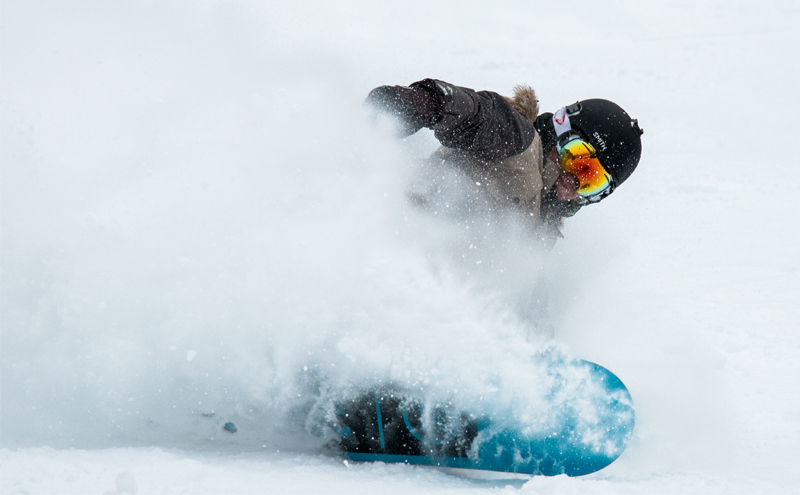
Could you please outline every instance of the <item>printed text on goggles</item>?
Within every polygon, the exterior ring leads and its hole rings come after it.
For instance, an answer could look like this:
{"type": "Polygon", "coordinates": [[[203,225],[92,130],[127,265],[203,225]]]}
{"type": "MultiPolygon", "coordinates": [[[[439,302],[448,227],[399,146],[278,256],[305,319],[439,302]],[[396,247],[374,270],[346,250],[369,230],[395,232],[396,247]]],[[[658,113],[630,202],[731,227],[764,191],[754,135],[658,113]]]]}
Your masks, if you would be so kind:
{"type": "Polygon", "coordinates": [[[592,145],[582,138],[571,128],[568,115],[564,107],[554,114],[553,121],[558,137],[557,149],[562,170],[575,176],[579,179],[578,193],[581,200],[591,202],[598,201],[610,193],[613,187],[611,175],[602,166],[592,145]]]}

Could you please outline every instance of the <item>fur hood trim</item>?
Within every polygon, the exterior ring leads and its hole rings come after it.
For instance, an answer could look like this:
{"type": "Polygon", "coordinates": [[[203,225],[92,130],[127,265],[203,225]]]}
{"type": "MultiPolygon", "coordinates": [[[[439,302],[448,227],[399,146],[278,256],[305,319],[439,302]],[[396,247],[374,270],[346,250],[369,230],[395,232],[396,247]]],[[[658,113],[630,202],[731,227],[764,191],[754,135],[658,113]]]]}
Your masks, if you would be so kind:
{"type": "Polygon", "coordinates": [[[513,97],[506,97],[512,107],[530,122],[534,123],[538,115],[538,100],[536,97],[535,91],[529,85],[518,85],[513,88],[513,97]]]}

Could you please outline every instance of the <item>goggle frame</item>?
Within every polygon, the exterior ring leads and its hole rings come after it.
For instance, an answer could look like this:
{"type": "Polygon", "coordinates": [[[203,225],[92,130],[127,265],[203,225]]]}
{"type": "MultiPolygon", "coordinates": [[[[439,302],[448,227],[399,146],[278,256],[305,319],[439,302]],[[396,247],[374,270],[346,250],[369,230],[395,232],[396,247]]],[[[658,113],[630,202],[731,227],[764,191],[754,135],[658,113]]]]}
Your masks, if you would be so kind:
{"type": "Polygon", "coordinates": [[[557,147],[556,149],[559,157],[559,164],[564,172],[571,173],[564,169],[564,163],[565,159],[562,153],[568,144],[577,140],[581,141],[583,145],[587,147],[590,152],[590,158],[596,160],[599,167],[602,172],[608,180],[607,186],[600,190],[587,195],[582,194],[578,191],[579,196],[574,200],[581,205],[598,202],[613,192],[615,185],[613,177],[602,165],[593,146],[577,132],[573,128],[558,136],[557,147]]]}

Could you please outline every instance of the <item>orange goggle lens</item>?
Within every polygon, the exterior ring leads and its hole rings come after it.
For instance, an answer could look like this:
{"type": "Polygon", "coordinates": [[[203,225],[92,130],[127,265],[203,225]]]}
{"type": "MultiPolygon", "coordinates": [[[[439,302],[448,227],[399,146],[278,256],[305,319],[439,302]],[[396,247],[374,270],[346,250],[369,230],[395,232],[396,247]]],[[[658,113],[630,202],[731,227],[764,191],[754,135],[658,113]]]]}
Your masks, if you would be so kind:
{"type": "Polygon", "coordinates": [[[589,197],[605,192],[611,185],[612,177],[602,166],[593,147],[583,139],[576,138],[571,140],[559,149],[559,154],[562,170],[576,176],[579,180],[578,194],[584,197],[589,197]]]}

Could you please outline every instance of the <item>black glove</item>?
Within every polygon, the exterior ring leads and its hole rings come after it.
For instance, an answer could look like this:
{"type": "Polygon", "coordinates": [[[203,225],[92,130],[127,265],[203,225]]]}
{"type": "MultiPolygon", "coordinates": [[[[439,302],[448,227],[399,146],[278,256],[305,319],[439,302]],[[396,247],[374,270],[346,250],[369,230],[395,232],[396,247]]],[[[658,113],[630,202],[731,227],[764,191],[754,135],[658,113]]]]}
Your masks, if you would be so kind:
{"type": "Polygon", "coordinates": [[[429,127],[433,125],[440,114],[439,107],[441,106],[434,95],[422,87],[416,86],[407,87],[403,86],[381,86],[371,91],[364,102],[379,111],[390,115],[398,119],[401,125],[400,134],[405,137],[415,133],[423,127],[429,127]]]}

